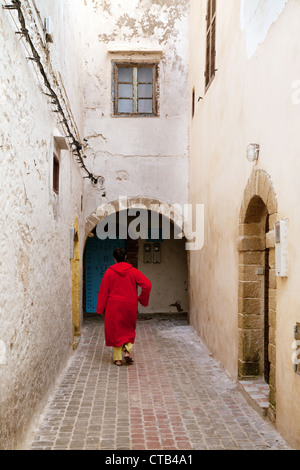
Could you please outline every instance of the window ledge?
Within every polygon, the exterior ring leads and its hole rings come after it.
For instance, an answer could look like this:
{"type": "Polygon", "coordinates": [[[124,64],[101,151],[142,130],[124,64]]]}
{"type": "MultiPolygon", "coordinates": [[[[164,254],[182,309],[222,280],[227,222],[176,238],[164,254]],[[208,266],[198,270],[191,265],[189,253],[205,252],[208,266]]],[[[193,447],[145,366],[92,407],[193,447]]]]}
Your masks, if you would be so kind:
{"type": "Polygon", "coordinates": [[[149,48],[142,46],[136,46],[132,45],[132,46],[127,45],[121,46],[116,45],[108,48],[108,53],[113,54],[154,54],[159,56],[163,54],[162,48],[149,47],[149,48]]]}
{"type": "Polygon", "coordinates": [[[114,118],[157,118],[161,116],[158,114],[141,114],[137,113],[127,114],[113,114],[112,112],[111,117],[114,118]]]}

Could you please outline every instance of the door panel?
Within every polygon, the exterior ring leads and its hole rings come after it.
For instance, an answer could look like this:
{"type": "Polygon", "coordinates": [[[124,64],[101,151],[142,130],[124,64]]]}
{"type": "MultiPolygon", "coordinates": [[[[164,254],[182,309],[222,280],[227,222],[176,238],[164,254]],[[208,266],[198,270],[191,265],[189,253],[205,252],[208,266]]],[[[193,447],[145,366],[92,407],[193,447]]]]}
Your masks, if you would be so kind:
{"type": "Polygon", "coordinates": [[[125,249],[125,240],[112,240],[108,239],[104,240],[100,240],[96,235],[92,238],[88,238],[86,245],[85,262],[85,281],[86,313],[96,313],[96,310],[98,294],[102,278],[105,272],[110,266],[114,264],[113,252],[116,248],[121,247],[125,249]]]}

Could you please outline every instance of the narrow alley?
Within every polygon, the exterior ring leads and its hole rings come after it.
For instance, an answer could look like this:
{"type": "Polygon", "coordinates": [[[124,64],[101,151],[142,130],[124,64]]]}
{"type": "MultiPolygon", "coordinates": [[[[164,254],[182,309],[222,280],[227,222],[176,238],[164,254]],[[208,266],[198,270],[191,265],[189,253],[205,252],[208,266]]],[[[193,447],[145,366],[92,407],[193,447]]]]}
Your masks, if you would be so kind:
{"type": "Polygon", "coordinates": [[[140,314],[137,329],[137,338],[134,351],[134,365],[117,367],[112,363],[112,351],[104,345],[104,323],[102,317],[93,315],[86,320],[79,345],[57,384],[56,389],[25,445],[27,450],[216,450],[289,450],[287,445],[269,421],[260,416],[246,401],[235,384],[222,367],[211,355],[187,321],[185,314],[140,314]]]}

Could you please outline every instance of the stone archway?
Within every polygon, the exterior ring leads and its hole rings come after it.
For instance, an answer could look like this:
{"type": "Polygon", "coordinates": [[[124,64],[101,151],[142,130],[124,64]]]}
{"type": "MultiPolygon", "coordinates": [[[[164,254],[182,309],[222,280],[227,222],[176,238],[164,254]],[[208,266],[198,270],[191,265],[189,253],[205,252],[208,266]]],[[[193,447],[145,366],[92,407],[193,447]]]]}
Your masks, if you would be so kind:
{"type": "Polygon", "coordinates": [[[106,209],[110,206],[111,210],[117,212],[131,208],[144,208],[151,211],[154,210],[169,218],[174,225],[178,226],[184,231],[183,217],[181,209],[175,205],[169,204],[159,200],[140,196],[142,197],[130,197],[126,198],[126,207],[122,207],[122,199],[117,200],[102,204],[86,219],[85,234],[85,240],[89,236],[90,232],[94,229],[101,220],[109,215],[109,210],[106,209]]]}
{"type": "Polygon", "coordinates": [[[276,290],[274,225],[277,219],[277,197],[269,175],[265,171],[256,169],[252,173],[245,190],[239,218],[239,238],[238,242],[239,260],[239,357],[238,372],[240,380],[262,378],[269,384],[270,391],[269,398],[269,412],[272,418],[275,419],[276,407],[276,290]]]}
{"type": "MultiPolygon", "coordinates": [[[[180,205],[167,203],[159,200],[145,197],[122,197],[117,200],[101,204],[86,220],[83,284],[83,298],[87,308],[85,314],[94,312],[95,304],[95,276],[94,271],[102,272],[105,268],[104,257],[104,251],[111,253],[111,248],[106,245],[113,241],[114,237],[110,240],[101,238],[98,233],[99,225],[103,227],[102,220],[105,224],[111,217],[111,229],[117,226],[116,240],[124,241],[128,256],[128,261],[134,266],[143,271],[145,275],[152,279],[153,288],[152,290],[151,305],[146,309],[146,313],[188,313],[188,244],[193,243],[194,239],[185,222],[190,218],[180,205]],[[130,230],[135,221],[135,212],[146,212],[148,219],[147,227],[148,231],[146,238],[144,229],[139,238],[131,237],[130,230]],[[166,282],[170,282],[167,296],[162,294],[162,287],[166,282]],[[102,259],[101,266],[90,266],[91,260],[102,259]],[[169,276],[173,269],[177,272],[179,276],[169,276]],[[99,251],[97,257],[90,251],[94,249],[99,251]],[[169,233],[163,230],[167,227],[171,229],[169,233]],[[119,240],[120,228],[122,226],[122,233],[119,240]],[[148,247],[149,253],[145,253],[148,247]],[[90,243],[92,238],[95,242],[90,243]],[[187,231],[190,236],[186,236],[187,231]],[[152,237],[152,228],[154,232],[152,237]]],[[[110,259],[105,259],[105,262],[110,263],[110,259]]]]}

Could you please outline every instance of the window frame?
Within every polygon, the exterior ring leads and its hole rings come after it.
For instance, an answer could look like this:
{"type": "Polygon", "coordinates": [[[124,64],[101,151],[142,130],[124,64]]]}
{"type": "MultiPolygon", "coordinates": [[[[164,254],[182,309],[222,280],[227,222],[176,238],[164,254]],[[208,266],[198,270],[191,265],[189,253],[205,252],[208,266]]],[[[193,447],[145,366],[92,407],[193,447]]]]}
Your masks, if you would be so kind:
{"type": "Polygon", "coordinates": [[[58,196],[60,191],[60,159],[59,152],[57,148],[56,147],[53,153],[53,159],[52,178],[52,189],[54,193],[58,196]]]}
{"type": "Polygon", "coordinates": [[[206,50],[205,77],[205,91],[207,91],[214,79],[217,71],[216,66],[216,28],[217,0],[207,0],[207,11],[206,20],[207,24],[206,33],[206,50]]]}
{"type": "MultiPolygon", "coordinates": [[[[113,113],[113,117],[158,117],[158,85],[159,67],[159,63],[155,61],[151,61],[140,62],[136,61],[134,62],[124,60],[122,61],[112,61],[112,91],[113,113]],[[143,99],[152,99],[152,113],[138,113],[138,88],[139,84],[138,80],[138,68],[150,68],[153,70],[152,93],[152,98],[140,98],[143,99]],[[133,94],[132,98],[133,102],[133,112],[129,113],[121,112],[118,111],[119,95],[118,97],[119,84],[123,84],[118,79],[118,72],[119,68],[126,68],[133,69],[133,83],[132,81],[133,94]]],[[[149,83],[141,83],[140,84],[151,84],[149,83]]]]}

